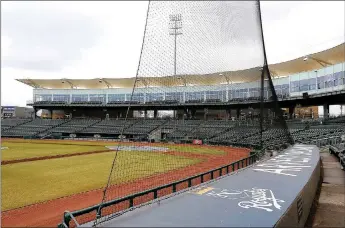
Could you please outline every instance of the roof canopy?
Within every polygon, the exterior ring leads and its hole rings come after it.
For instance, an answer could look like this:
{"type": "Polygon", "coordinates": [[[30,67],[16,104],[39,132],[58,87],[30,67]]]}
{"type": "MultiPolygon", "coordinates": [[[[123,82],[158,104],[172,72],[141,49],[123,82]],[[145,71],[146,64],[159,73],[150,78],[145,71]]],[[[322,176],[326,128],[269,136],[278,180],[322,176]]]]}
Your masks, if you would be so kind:
{"type": "MultiPolygon", "coordinates": [[[[137,80],[138,86],[144,86],[148,85],[154,87],[188,85],[217,85],[226,83],[250,81],[254,81],[259,79],[260,75],[258,72],[261,68],[251,68],[253,69],[239,70],[241,71],[218,72],[213,74],[201,75],[181,75],[177,77],[168,76],[164,77],[145,77],[137,80]]],[[[273,77],[280,77],[306,71],[316,70],[330,65],[334,65],[345,61],[345,43],[344,43],[329,49],[292,60],[280,63],[269,65],[270,70],[273,77]]],[[[18,79],[16,80],[35,88],[58,89],[69,89],[73,88],[82,89],[95,89],[118,88],[132,88],[136,78],[97,78],[95,79],[18,79]]]]}

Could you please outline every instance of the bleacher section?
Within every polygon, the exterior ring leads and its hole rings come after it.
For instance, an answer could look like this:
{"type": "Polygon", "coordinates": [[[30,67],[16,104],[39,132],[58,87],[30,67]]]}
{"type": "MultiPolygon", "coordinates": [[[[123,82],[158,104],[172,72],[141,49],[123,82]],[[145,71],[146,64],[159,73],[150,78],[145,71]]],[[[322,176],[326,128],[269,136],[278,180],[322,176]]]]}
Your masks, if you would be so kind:
{"type": "Polygon", "coordinates": [[[6,119],[2,119],[1,122],[1,130],[2,132],[6,130],[10,129],[17,126],[31,121],[31,119],[12,119],[8,118],[6,119]]]}
{"type": "Polygon", "coordinates": [[[74,133],[78,133],[91,126],[101,121],[100,119],[72,119],[72,120],[65,123],[55,128],[50,130],[51,133],[66,133],[70,134],[74,133]]]}
{"type": "MultiPolygon", "coordinates": [[[[215,144],[232,145],[236,145],[240,146],[243,141],[244,138],[249,139],[247,138],[254,137],[260,137],[259,133],[260,133],[259,129],[257,127],[241,126],[235,126],[237,127],[230,128],[225,132],[209,140],[210,143],[215,144]]],[[[254,138],[250,141],[250,144],[256,145],[258,139],[254,138]]],[[[247,142],[249,142],[248,139],[247,142]]]]}
{"type": "MultiPolygon", "coordinates": [[[[5,137],[20,137],[37,136],[41,133],[45,132],[64,123],[67,120],[60,120],[40,119],[36,119],[29,122],[15,126],[15,127],[2,131],[2,136],[5,137]]],[[[2,122],[4,121],[3,119],[2,122]]]]}
{"type": "MultiPolygon", "coordinates": [[[[260,142],[261,137],[259,128],[255,122],[251,121],[211,120],[182,120],[172,119],[168,120],[160,119],[133,119],[129,120],[119,119],[112,119],[106,120],[92,119],[53,120],[45,119],[27,120],[5,119],[2,122],[2,136],[7,137],[20,137],[35,136],[39,138],[54,134],[60,134],[67,138],[71,134],[76,134],[76,137],[93,137],[98,133],[100,137],[117,138],[122,132],[128,138],[138,138],[139,136],[144,139],[152,132],[156,130],[160,130],[162,134],[162,140],[169,141],[176,141],[196,139],[201,139],[205,143],[211,144],[239,146],[256,148],[261,146],[260,142]]],[[[313,144],[320,147],[328,145],[334,145],[340,143],[345,134],[345,124],[340,124],[345,118],[343,117],[324,120],[305,121],[297,120],[288,121],[289,130],[296,143],[313,144]]],[[[262,133],[262,146],[273,149],[277,147],[284,146],[279,144],[280,137],[284,137],[284,131],[268,125],[262,133]]]]}
{"type": "Polygon", "coordinates": [[[166,136],[167,139],[172,139],[170,140],[176,139],[180,139],[193,136],[193,131],[198,128],[203,121],[201,120],[178,120],[174,119],[169,121],[163,126],[162,127],[162,132],[167,133],[166,136]]]}
{"type": "Polygon", "coordinates": [[[167,121],[165,120],[157,120],[151,119],[153,120],[147,119],[143,119],[145,120],[140,120],[128,128],[124,130],[124,134],[133,135],[146,135],[148,134],[159,127],[167,121]]]}
{"type": "Polygon", "coordinates": [[[125,128],[125,129],[134,124],[138,120],[129,120],[119,119],[117,120],[101,120],[103,121],[97,123],[92,126],[87,128],[82,131],[81,132],[81,133],[98,134],[121,134],[123,128],[125,128]]]}
{"type": "Polygon", "coordinates": [[[231,127],[235,123],[224,120],[208,120],[210,121],[206,121],[200,125],[197,129],[193,131],[193,136],[198,139],[206,139],[211,138],[214,136],[219,135],[223,132],[227,131],[229,127],[231,127]]]}
{"type": "Polygon", "coordinates": [[[345,143],[340,143],[338,144],[332,145],[329,147],[330,153],[336,155],[339,159],[339,161],[341,165],[342,169],[345,169],[345,143]]]}

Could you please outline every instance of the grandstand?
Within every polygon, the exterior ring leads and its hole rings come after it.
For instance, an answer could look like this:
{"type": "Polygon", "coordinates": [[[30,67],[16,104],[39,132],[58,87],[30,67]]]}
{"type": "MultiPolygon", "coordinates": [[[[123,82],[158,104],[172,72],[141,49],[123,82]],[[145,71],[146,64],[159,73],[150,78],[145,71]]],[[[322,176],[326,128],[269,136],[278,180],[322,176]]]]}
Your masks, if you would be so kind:
{"type": "MultiPolygon", "coordinates": [[[[209,75],[180,75],[177,80],[168,80],[172,76],[160,77],[144,77],[137,80],[136,92],[130,101],[131,84],[135,82],[134,78],[72,80],[67,79],[45,80],[17,80],[35,88],[32,101],[28,102],[36,111],[42,109],[50,111],[51,120],[9,119],[2,122],[2,137],[20,137],[43,138],[61,137],[65,138],[76,137],[89,138],[100,137],[118,139],[121,133],[128,138],[142,141],[148,140],[150,134],[158,130],[161,134],[157,141],[191,141],[195,139],[201,139],[206,143],[228,145],[240,145],[243,137],[247,138],[246,146],[257,147],[261,137],[257,135],[260,130],[258,121],[260,100],[258,96],[259,88],[254,86],[258,82],[240,82],[240,78],[245,78],[253,74],[253,68],[236,72],[220,72],[209,75]],[[159,112],[170,110],[168,117],[159,118],[159,112]],[[132,106],[125,120],[127,106],[132,106]],[[150,87],[142,86],[144,80],[150,87]],[[151,109],[153,113],[152,118],[148,116],[151,109]],[[138,117],[138,112],[144,113],[138,117]],[[58,118],[63,120],[53,120],[58,118]]],[[[342,127],[334,124],[344,123],[344,117],[329,118],[329,104],[342,104],[345,88],[345,66],[344,51],[345,43],[317,53],[307,55],[309,60],[302,57],[286,62],[270,65],[270,69],[274,74],[273,83],[281,107],[286,108],[289,128],[292,135],[297,142],[312,143],[323,137],[335,136],[340,137],[343,132],[342,127]],[[306,130],[306,124],[299,119],[292,119],[294,110],[305,105],[324,105],[324,114],[319,114],[324,120],[317,118],[317,113],[308,122],[311,128],[306,130]]],[[[271,138],[272,134],[276,135],[283,134],[282,130],[267,125],[262,137],[269,147],[276,144],[271,138]]],[[[271,92],[265,88],[263,97],[269,107],[271,92]]],[[[269,116],[274,116],[274,112],[267,110],[269,116]]]]}
{"type": "MultiPolygon", "coordinates": [[[[210,75],[179,75],[177,80],[172,80],[172,76],[156,77],[148,77],[137,79],[136,91],[131,101],[130,99],[132,87],[136,81],[136,78],[119,78],[113,79],[109,78],[89,79],[57,79],[53,80],[35,79],[17,79],[21,82],[34,88],[33,100],[26,102],[36,109],[48,109],[53,117],[56,110],[62,110],[64,115],[70,115],[74,117],[92,117],[105,118],[108,113],[110,118],[124,118],[126,114],[126,108],[130,103],[132,107],[128,117],[133,117],[133,112],[155,110],[153,117],[157,118],[159,110],[175,110],[173,117],[178,118],[188,114],[192,118],[216,118],[215,112],[223,112],[223,119],[227,115],[239,118],[242,112],[248,112],[247,108],[257,106],[259,102],[259,81],[242,82],[243,78],[252,78],[256,68],[246,70],[214,73],[210,75]],[[205,107],[208,111],[206,115],[205,107]]],[[[270,65],[270,71],[274,73],[273,83],[282,108],[287,108],[291,116],[294,112],[297,105],[307,106],[324,106],[324,112],[321,116],[329,116],[329,105],[336,104],[343,104],[345,84],[345,43],[326,50],[308,55],[308,60],[302,57],[286,62],[270,65]],[[331,97],[325,102],[321,97],[331,97]]],[[[264,91],[264,99],[268,100],[272,94],[266,87],[264,91]]]]}
{"type": "MultiPolygon", "coordinates": [[[[166,2],[152,1],[149,6],[143,44],[136,78],[56,79],[52,80],[34,79],[17,79],[23,83],[33,88],[33,99],[27,102],[36,111],[43,109],[49,112],[48,118],[18,119],[3,120],[2,137],[12,138],[116,141],[113,158],[100,203],[78,211],[65,213],[61,227],[69,226],[73,216],[86,216],[85,222],[94,221],[94,226],[101,225],[127,209],[132,210],[136,206],[205,182],[254,164],[259,160],[291,148],[295,143],[312,144],[322,147],[332,145],[336,148],[334,153],[343,154],[340,150],[345,133],[345,116],[335,117],[329,116],[329,105],[343,105],[345,98],[345,43],[326,50],[281,63],[267,65],[259,2],[182,2],[176,1],[166,2]],[[306,119],[295,118],[295,108],[324,106],[324,114],[314,113],[306,119]],[[250,47],[251,53],[237,49],[239,40],[246,40],[245,45],[250,47]],[[188,144],[202,144],[206,147],[195,148],[188,144]],[[227,61],[232,54],[236,61],[227,61]],[[141,159],[149,160],[149,165],[143,163],[141,159]],[[156,153],[157,147],[165,152],[156,153]],[[236,23],[231,23],[234,14],[236,23]],[[242,156],[235,162],[236,156],[242,156]],[[229,22],[226,28],[224,21],[229,22]]],[[[318,154],[314,153],[312,164],[317,171],[318,163],[318,154]]],[[[317,151],[314,145],[310,151],[317,151]]],[[[310,169],[307,174],[316,172],[310,169]]]]}
{"type": "MultiPolygon", "coordinates": [[[[40,109],[49,110],[51,119],[7,119],[2,121],[2,137],[59,138],[109,138],[118,139],[121,134],[130,139],[142,141],[147,141],[152,133],[158,130],[160,134],[156,141],[192,142],[193,139],[201,139],[204,143],[241,146],[244,136],[247,140],[244,145],[257,148],[262,137],[267,148],[276,144],[271,135],[279,136],[284,131],[267,126],[262,136],[257,136],[260,131],[258,121],[260,100],[258,96],[259,90],[257,81],[251,82],[240,82],[240,78],[245,78],[253,74],[253,69],[234,72],[220,72],[209,75],[180,75],[177,80],[169,80],[171,76],[161,77],[148,77],[137,79],[136,92],[130,101],[131,85],[135,82],[135,78],[72,80],[74,79],[38,80],[32,79],[17,80],[34,88],[33,100],[27,103],[33,106],[36,112],[40,109]],[[170,110],[170,116],[160,119],[159,112],[170,110]],[[132,106],[125,120],[127,106],[132,106]],[[153,119],[148,116],[151,109],[153,113],[153,119]],[[144,113],[140,117],[134,113],[138,112],[144,113]],[[143,81],[151,86],[145,88],[143,81]]],[[[274,72],[273,84],[281,107],[286,108],[289,128],[294,140],[300,142],[317,144],[321,139],[332,136],[339,137],[344,133],[343,127],[338,123],[344,123],[344,117],[329,118],[329,104],[342,104],[345,90],[345,66],[344,51],[345,43],[317,53],[307,55],[309,60],[302,57],[286,62],[270,65],[270,71],[274,72]],[[308,121],[310,128],[306,130],[306,123],[298,119],[292,119],[294,110],[304,105],[324,105],[324,114],[319,114],[324,120],[315,117],[308,121]]],[[[272,95],[270,91],[265,88],[264,93],[264,99],[270,106],[269,100],[272,95]]],[[[268,111],[268,115],[274,116],[274,112],[268,111]]]]}

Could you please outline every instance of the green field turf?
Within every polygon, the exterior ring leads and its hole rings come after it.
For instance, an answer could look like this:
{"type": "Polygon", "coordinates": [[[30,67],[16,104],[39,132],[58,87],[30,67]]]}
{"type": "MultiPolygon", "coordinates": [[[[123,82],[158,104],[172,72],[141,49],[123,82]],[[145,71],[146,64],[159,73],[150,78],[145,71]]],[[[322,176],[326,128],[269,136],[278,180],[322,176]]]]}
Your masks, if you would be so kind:
{"type": "MultiPolygon", "coordinates": [[[[8,149],[2,150],[2,155],[1,156],[2,160],[13,160],[29,158],[48,156],[60,155],[78,153],[96,151],[103,151],[108,149],[104,146],[116,145],[116,142],[71,141],[57,140],[59,141],[39,140],[6,140],[1,142],[3,147],[8,147],[8,149]]],[[[151,146],[166,147],[173,151],[201,154],[208,154],[223,155],[224,151],[216,148],[206,147],[194,145],[182,145],[160,144],[145,144],[145,146],[151,146]]],[[[123,143],[124,146],[138,145],[140,144],[134,143],[123,143]]]]}
{"type": "MultiPolygon", "coordinates": [[[[2,211],[57,198],[104,187],[109,174],[111,164],[114,157],[114,153],[103,153],[71,157],[19,163],[8,165],[2,165],[1,169],[2,175],[2,211]]],[[[119,152],[116,166],[120,171],[115,172],[116,178],[119,183],[154,174],[160,173],[194,164],[200,162],[201,160],[150,152],[132,152],[123,151],[119,152]]]]}
{"type": "Polygon", "coordinates": [[[206,154],[215,155],[224,155],[225,153],[223,150],[216,148],[199,146],[195,145],[189,145],[185,144],[187,145],[167,145],[167,147],[174,151],[192,153],[199,154],[203,154],[208,155],[206,154]]]}
{"type": "Polygon", "coordinates": [[[4,162],[4,160],[13,160],[29,158],[48,156],[60,155],[77,153],[95,151],[103,151],[108,149],[101,145],[86,145],[82,146],[77,144],[75,145],[63,145],[56,143],[54,144],[40,143],[44,141],[38,142],[20,142],[2,141],[1,146],[9,148],[1,151],[1,158],[4,162]]]}

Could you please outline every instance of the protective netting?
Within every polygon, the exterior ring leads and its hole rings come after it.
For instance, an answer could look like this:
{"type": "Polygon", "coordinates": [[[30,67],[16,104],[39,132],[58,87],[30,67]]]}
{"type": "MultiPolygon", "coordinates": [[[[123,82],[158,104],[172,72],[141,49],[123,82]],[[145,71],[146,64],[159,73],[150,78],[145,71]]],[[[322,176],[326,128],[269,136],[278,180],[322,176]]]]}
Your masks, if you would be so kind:
{"type": "MultiPolygon", "coordinates": [[[[293,142],[278,104],[267,63],[264,47],[259,1],[154,1],[149,4],[143,44],[137,75],[129,107],[121,131],[121,141],[115,149],[115,156],[102,200],[103,204],[112,200],[167,184],[220,167],[249,156],[250,151],[280,150],[293,142]],[[165,113],[170,113],[170,118],[161,118],[165,113]]],[[[99,209],[96,225],[113,217],[116,212],[139,204],[201,182],[196,180],[190,183],[182,183],[178,189],[161,189],[157,192],[150,192],[132,200],[99,209]]]]}

